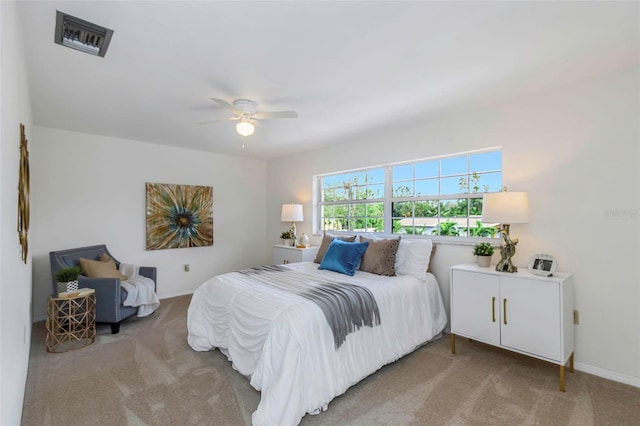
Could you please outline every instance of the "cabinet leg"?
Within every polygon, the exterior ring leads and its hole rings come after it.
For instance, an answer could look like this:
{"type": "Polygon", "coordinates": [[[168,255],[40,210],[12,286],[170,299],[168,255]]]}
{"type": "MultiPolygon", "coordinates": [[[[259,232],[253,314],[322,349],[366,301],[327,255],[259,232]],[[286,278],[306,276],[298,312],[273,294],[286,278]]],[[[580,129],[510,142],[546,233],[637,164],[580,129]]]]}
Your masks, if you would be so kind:
{"type": "Polygon", "coordinates": [[[574,353],[572,352],[569,359],[569,370],[572,374],[574,371],[574,353]]]}
{"type": "Polygon", "coordinates": [[[451,349],[451,353],[454,354],[455,354],[455,334],[451,333],[450,335],[451,349]]]}
{"type": "MultiPolygon", "coordinates": [[[[560,367],[559,376],[559,389],[561,392],[565,392],[565,365],[561,365],[560,367]]],[[[574,371],[574,353],[572,352],[569,358],[569,372],[573,373],[574,371]]]]}

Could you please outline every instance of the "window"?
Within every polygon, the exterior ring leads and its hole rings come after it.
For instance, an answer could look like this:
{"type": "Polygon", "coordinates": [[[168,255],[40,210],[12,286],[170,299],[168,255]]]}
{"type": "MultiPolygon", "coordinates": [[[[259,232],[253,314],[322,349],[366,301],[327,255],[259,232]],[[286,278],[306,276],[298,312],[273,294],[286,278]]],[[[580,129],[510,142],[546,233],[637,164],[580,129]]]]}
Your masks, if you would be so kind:
{"type": "Polygon", "coordinates": [[[326,230],[339,231],[344,230],[366,232],[384,232],[385,171],[384,167],[366,170],[330,175],[319,177],[320,183],[320,211],[319,215],[320,223],[319,230],[326,230]]]}
{"type": "Polygon", "coordinates": [[[464,237],[494,237],[497,232],[497,224],[487,224],[481,222],[483,192],[499,192],[502,187],[502,157],[500,149],[415,161],[410,163],[394,164],[362,170],[317,176],[317,230],[361,232],[379,232],[383,233],[464,237]]]}

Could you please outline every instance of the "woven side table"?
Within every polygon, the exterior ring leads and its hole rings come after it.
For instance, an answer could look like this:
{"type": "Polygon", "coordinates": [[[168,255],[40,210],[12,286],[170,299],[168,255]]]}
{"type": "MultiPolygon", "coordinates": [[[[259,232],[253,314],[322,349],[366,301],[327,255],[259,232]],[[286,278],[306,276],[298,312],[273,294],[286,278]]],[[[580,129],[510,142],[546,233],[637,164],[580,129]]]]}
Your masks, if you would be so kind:
{"type": "Polygon", "coordinates": [[[95,291],[91,289],[85,289],[78,295],[67,297],[50,297],[47,304],[46,337],[46,347],[48,352],[59,353],[81,348],[92,344],[95,340],[96,333],[95,320],[95,291]]]}

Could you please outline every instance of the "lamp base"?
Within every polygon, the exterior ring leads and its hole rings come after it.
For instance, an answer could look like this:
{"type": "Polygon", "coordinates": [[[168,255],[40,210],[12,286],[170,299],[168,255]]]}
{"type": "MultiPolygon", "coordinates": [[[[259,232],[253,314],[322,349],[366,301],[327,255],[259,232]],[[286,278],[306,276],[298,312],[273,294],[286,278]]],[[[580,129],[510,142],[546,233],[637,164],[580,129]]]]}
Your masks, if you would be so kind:
{"type": "Polygon", "coordinates": [[[296,229],[295,222],[292,221],[292,225],[290,231],[291,232],[292,240],[291,246],[294,247],[297,245],[297,234],[296,229]]]}
{"type": "Polygon", "coordinates": [[[515,254],[516,250],[516,246],[519,240],[517,238],[511,239],[509,235],[509,229],[508,225],[505,225],[504,229],[500,230],[500,234],[502,235],[504,242],[500,247],[501,258],[500,262],[496,266],[496,271],[513,273],[517,272],[517,267],[512,263],[511,259],[515,254]]]}
{"type": "Polygon", "coordinates": [[[517,266],[513,265],[510,259],[504,260],[506,259],[502,259],[496,266],[496,271],[504,272],[513,273],[517,272],[517,266]]]}

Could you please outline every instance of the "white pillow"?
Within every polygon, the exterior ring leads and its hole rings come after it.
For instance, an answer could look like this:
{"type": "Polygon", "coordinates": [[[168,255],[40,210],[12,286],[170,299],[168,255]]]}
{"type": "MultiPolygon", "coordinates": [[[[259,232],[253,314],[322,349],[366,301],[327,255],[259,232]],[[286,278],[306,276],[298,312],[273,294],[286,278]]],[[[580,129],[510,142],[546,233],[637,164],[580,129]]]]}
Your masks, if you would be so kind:
{"type": "Polygon", "coordinates": [[[395,270],[397,275],[411,275],[423,281],[426,277],[426,273],[429,265],[432,248],[432,243],[431,239],[415,239],[413,240],[401,239],[398,250],[396,254],[395,270]]]}

